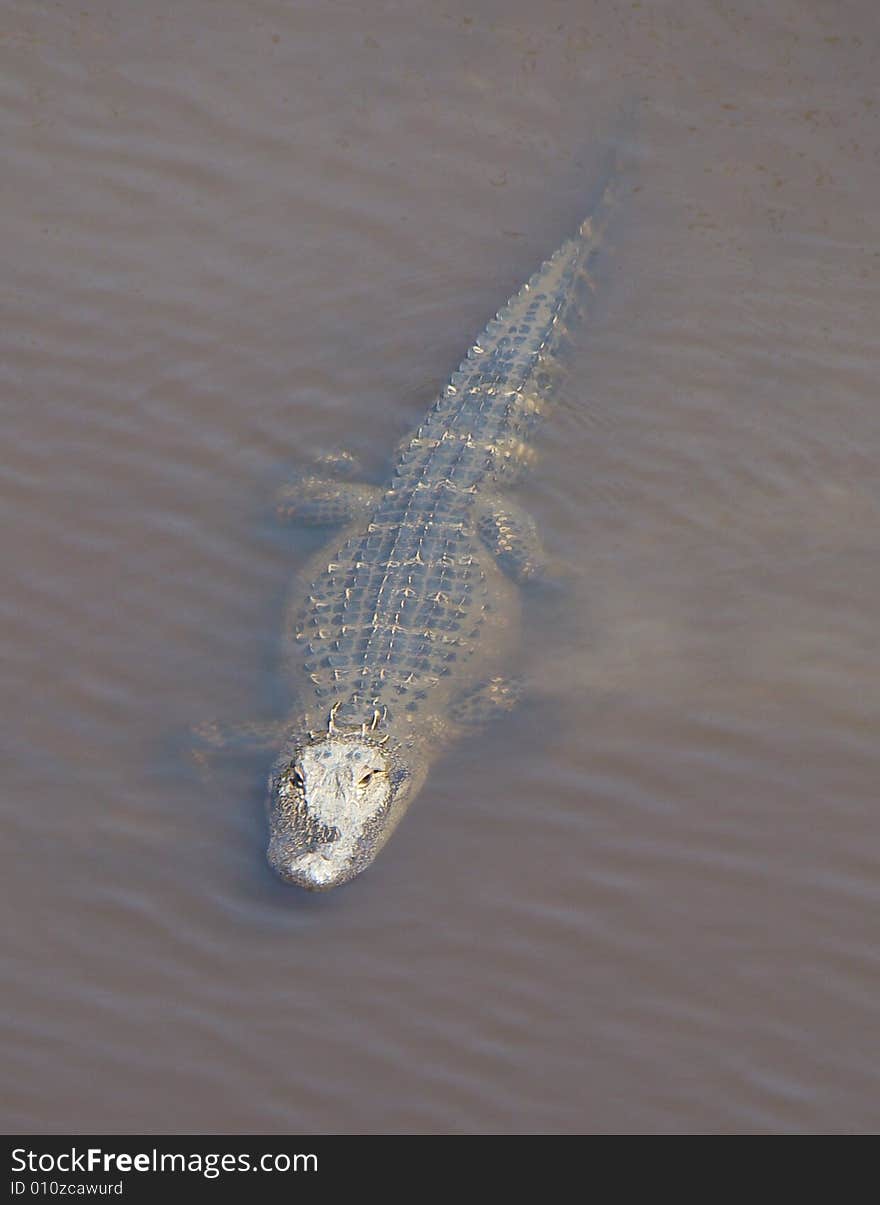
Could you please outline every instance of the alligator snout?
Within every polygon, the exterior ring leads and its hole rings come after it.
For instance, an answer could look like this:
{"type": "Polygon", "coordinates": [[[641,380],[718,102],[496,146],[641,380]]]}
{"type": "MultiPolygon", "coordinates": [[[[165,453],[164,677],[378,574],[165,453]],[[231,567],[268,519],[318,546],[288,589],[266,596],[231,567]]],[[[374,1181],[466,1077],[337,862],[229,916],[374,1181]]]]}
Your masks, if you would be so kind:
{"type": "Polygon", "coordinates": [[[309,841],[299,848],[292,848],[286,842],[278,848],[271,841],[268,852],[268,861],[271,868],[285,882],[312,891],[328,890],[352,879],[357,872],[349,862],[341,861],[333,855],[337,834],[326,841],[309,841]]]}
{"type": "Polygon", "coordinates": [[[356,823],[341,827],[316,824],[307,812],[298,816],[293,824],[270,825],[270,838],[267,851],[268,864],[284,882],[312,891],[325,891],[352,880],[373,860],[372,844],[365,839],[362,826],[356,823]]]}

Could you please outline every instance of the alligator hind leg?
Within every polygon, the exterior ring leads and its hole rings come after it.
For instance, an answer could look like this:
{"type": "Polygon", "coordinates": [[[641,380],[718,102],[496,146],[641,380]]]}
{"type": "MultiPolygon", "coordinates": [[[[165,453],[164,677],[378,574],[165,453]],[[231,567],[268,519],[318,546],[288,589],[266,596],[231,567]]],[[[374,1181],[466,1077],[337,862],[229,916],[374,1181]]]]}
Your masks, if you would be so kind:
{"type": "Polygon", "coordinates": [[[511,711],[516,707],[522,697],[523,685],[520,680],[494,677],[466,692],[453,702],[449,710],[449,714],[454,723],[467,727],[474,727],[490,722],[511,711]]]}
{"type": "Polygon", "coordinates": [[[477,524],[480,537],[495,557],[503,571],[510,577],[521,584],[546,577],[546,560],[533,518],[518,504],[505,500],[497,500],[478,517],[477,524]]]}
{"type": "Polygon", "coordinates": [[[350,479],[357,473],[357,463],[350,453],[341,451],[324,454],[314,459],[312,469],[303,472],[282,487],[276,494],[276,514],[279,519],[315,526],[343,524],[351,521],[378,502],[382,492],[379,487],[350,479]]]}
{"type": "Polygon", "coordinates": [[[358,516],[376,505],[382,494],[381,488],[372,485],[331,481],[313,477],[307,477],[283,487],[276,496],[276,513],[279,519],[297,522],[310,526],[339,525],[352,521],[358,516]]]}

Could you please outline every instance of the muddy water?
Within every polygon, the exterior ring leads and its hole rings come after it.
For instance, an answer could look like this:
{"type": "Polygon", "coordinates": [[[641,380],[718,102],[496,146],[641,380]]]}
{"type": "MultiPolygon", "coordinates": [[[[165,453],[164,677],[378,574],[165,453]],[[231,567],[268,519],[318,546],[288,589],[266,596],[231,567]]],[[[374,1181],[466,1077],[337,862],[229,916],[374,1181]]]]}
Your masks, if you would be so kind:
{"type": "Polygon", "coordinates": [[[880,302],[880,23],[872,2],[703,3],[302,3],[106,0],[59,7],[9,0],[0,21],[2,112],[2,656],[3,1128],[18,1130],[326,1131],[863,1130],[880,1126],[878,899],[880,739],[878,306],[880,302]],[[318,546],[318,536],[274,527],[271,493],[316,448],[345,444],[381,479],[394,443],[415,421],[486,318],[579,221],[602,137],[634,95],[643,103],[628,149],[631,177],[597,304],[539,440],[537,471],[523,490],[553,556],[568,565],[568,604],[551,616],[531,604],[522,658],[533,689],[521,711],[445,759],[377,865],[353,887],[309,898],[274,881],[263,862],[263,757],[232,758],[202,782],[184,756],[189,724],[272,714],[277,628],[289,577],[318,546]]]}

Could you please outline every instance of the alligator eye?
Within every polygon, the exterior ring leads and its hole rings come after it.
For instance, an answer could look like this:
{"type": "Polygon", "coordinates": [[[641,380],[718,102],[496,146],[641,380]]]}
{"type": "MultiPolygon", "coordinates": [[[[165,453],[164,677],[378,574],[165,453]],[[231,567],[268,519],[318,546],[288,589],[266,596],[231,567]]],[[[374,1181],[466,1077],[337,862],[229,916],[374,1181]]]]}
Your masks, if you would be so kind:
{"type": "Polygon", "coordinates": [[[299,770],[295,767],[292,767],[290,774],[291,780],[294,785],[299,788],[303,788],[305,784],[303,776],[299,770]]]}
{"type": "Polygon", "coordinates": [[[375,771],[369,771],[363,775],[358,782],[358,787],[363,787],[367,786],[372,779],[374,775],[375,771]]]}

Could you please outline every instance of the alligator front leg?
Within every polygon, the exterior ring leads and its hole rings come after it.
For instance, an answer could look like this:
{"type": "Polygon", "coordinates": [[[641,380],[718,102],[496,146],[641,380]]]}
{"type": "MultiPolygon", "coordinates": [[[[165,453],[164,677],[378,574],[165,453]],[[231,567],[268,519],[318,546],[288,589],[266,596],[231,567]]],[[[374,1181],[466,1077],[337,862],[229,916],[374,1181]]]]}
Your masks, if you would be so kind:
{"type": "Polygon", "coordinates": [[[496,558],[503,571],[514,580],[522,584],[546,576],[546,560],[533,518],[518,503],[498,499],[486,506],[478,517],[477,524],[480,537],[496,558]]]}
{"type": "Polygon", "coordinates": [[[469,728],[489,723],[514,709],[522,698],[523,686],[521,680],[494,677],[461,695],[451,703],[449,714],[454,723],[469,728]]]}
{"type": "Polygon", "coordinates": [[[215,722],[207,722],[191,729],[192,743],[190,753],[193,761],[201,768],[206,768],[213,756],[220,752],[248,752],[277,751],[290,731],[291,724],[289,719],[262,721],[232,725],[215,722]]]}
{"type": "Polygon", "coordinates": [[[382,492],[379,487],[351,479],[358,470],[354,456],[346,452],[334,452],[316,457],[313,468],[302,473],[281,488],[276,495],[276,514],[281,520],[298,522],[310,526],[337,525],[348,523],[377,504],[382,492]]]}

